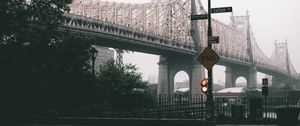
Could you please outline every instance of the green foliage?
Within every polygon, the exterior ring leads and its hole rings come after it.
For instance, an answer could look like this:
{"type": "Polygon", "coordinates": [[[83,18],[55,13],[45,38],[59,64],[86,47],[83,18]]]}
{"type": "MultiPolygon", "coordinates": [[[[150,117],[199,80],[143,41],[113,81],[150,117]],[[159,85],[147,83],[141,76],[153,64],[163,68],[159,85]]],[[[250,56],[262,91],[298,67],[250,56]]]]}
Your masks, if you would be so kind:
{"type": "Polygon", "coordinates": [[[255,88],[244,88],[242,94],[243,97],[248,98],[261,98],[262,96],[261,92],[257,91],[257,89],[255,88]]]}
{"type": "Polygon", "coordinates": [[[288,85],[289,84],[280,84],[278,88],[278,90],[285,90],[290,91],[295,89],[293,87],[288,85]]]}
{"type": "Polygon", "coordinates": [[[136,72],[137,68],[133,65],[130,64],[128,65],[119,64],[112,60],[111,60],[101,67],[98,77],[99,91],[98,97],[99,96],[100,103],[109,103],[116,109],[128,109],[132,108],[141,107],[141,105],[145,105],[150,102],[151,102],[152,99],[149,94],[150,94],[148,89],[147,88],[147,82],[142,81],[142,77],[141,74],[136,72]]]}
{"type": "Polygon", "coordinates": [[[149,84],[147,89],[149,93],[149,94],[154,96],[157,95],[157,91],[158,85],[156,84],[150,84],[150,86],[149,84]]]}
{"type": "Polygon", "coordinates": [[[68,6],[73,0],[31,0],[30,4],[22,0],[1,0],[0,5],[0,77],[0,81],[2,92],[7,97],[4,102],[10,113],[18,115],[33,113],[41,113],[50,109],[66,110],[68,108],[80,106],[86,106],[93,103],[92,99],[95,99],[95,94],[93,82],[89,62],[90,60],[88,51],[91,47],[92,40],[88,38],[80,36],[74,36],[66,31],[58,32],[58,29],[64,19],[63,12],[69,10],[68,6]]]}

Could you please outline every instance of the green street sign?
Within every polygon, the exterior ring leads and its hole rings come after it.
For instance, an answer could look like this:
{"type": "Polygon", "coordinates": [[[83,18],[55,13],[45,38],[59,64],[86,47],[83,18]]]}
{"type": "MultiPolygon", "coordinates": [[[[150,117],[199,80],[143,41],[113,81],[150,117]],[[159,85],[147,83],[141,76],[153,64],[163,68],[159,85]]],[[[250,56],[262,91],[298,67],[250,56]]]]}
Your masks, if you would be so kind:
{"type": "Polygon", "coordinates": [[[211,9],[211,13],[219,13],[232,12],[232,7],[221,7],[219,8],[213,8],[211,9]]]}
{"type": "Polygon", "coordinates": [[[198,15],[191,15],[190,19],[191,17],[191,20],[202,20],[207,19],[208,15],[206,14],[202,14],[198,15]]]}
{"type": "Polygon", "coordinates": [[[208,37],[209,43],[214,44],[215,44],[219,43],[219,36],[210,36],[208,37]]]}

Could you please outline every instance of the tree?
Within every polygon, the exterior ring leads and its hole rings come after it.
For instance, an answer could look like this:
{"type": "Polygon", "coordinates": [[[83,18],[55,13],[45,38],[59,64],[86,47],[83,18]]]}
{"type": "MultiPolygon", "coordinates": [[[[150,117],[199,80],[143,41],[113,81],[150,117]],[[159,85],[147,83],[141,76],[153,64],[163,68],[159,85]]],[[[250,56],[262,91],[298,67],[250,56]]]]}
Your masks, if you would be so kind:
{"type": "Polygon", "coordinates": [[[16,118],[16,115],[21,116],[26,116],[31,114],[44,113],[50,109],[55,109],[64,110],[75,105],[85,106],[94,94],[92,82],[92,75],[90,71],[89,56],[88,52],[91,47],[92,39],[85,37],[72,35],[66,31],[59,32],[57,28],[61,27],[64,19],[63,13],[69,10],[68,4],[73,0],[31,0],[30,4],[22,0],[1,0],[0,5],[0,70],[0,82],[3,96],[9,96],[4,99],[4,104],[7,108],[6,113],[9,117],[16,118]]]}
{"type": "Polygon", "coordinates": [[[142,81],[142,77],[141,74],[136,72],[137,68],[133,65],[129,64],[125,64],[125,65],[114,62],[116,61],[111,60],[101,67],[98,77],[99,91],[98,97],[99,96],[100,103],[109,103],[116,109],[130,109],[139,107],[148,103],[152,100],[150,96],[148,91],[150,91],[147,87],[147,82],[142,81]]]}
{"type": "Polygon", "coordinates": [[[158,84],[152,84],[148,85],[148,88],[147,88],[150,95],[154,95],[153,96],[157,95],[157,92],[158,84]]]}
{"type": "Polygon", "coordinates": [[[244,96],[246,98],[262,98],[262,96],[261,92],[260,92],[255,88],[244,88],[242,92],[242,96],[244,96]]]}
{"type": "Polygon", "coordinates": [[[295,89],[291,86],[287,84],[281,84],[278,86],[278,90],[283,90],[290,91],[295,89]]]}

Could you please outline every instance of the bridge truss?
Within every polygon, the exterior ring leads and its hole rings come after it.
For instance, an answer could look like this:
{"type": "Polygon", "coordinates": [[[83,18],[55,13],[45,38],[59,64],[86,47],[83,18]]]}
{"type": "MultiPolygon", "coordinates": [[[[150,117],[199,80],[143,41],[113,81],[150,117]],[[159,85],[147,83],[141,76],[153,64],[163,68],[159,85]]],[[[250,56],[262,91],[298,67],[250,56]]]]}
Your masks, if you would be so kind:
{"type": "MultiPolygon", "coordinates": [[[[197,53],[197,47],[201,50],[207,46],[207,20],[196,21],[197,23],[192,24],[193,21],[190,20],[190,16],[192,12],[192,7],[191,0],[153,0],[148,3],[139,4],[121,3],[111,2],[96,0],[73,0],[73,2],[70,6],[71,10],[67,16],[68,17],[72,17],[65,21],[66,26],[75,27],[81,25],[80,27],[87,26],[84,28],[98,31],[102,28],[105,23],[115,27],[115,29],[123,29],[124,32],[118,31],[122,35],[127,34],[126,29],[132,33],[135,32],[131,37],[137,37],[146,40],[150,42],[155,40],[167,43],[171,41],[178,48],[193,53],[197,53]],[[198,34],[198,39],[193,38],[191,32],[194,28],[192,27],[196,27],[199,29],[198,34]]],[[[213,36],[220,36],[220,43],[213,45],[213,49],[220,55],[221,59],[227,62],[232,62],[247,65],[254,65],[263,69],[279,73],[290,76],[294,78],[298,78],[298,74],[291,63],[288,53],[287,46],[283,46],[278,43],[271,58],[267,57],[259,47],[256,41],[250,25],[248,12],[246,16],[231,16],[231,24],[226,24],[212,18],[212,26],[213,36]]],[[[207,13],[200,0],[197,0],[195,10],[197,14],[203,13],[207,13]]]]}

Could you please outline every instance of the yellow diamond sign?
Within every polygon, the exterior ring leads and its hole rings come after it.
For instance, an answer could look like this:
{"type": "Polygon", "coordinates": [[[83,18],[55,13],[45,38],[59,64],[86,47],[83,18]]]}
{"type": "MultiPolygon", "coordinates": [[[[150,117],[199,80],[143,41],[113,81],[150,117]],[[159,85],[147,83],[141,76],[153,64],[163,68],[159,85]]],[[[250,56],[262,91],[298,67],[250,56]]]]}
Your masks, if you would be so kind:
{"type": "Polygon", "coordinates": [[[198,62],[202,64],[207,70],[209,70],[218,62],[220,58],[216,52],[211,49],[212,48],[207,47],[197,58],[198,62]]]}

